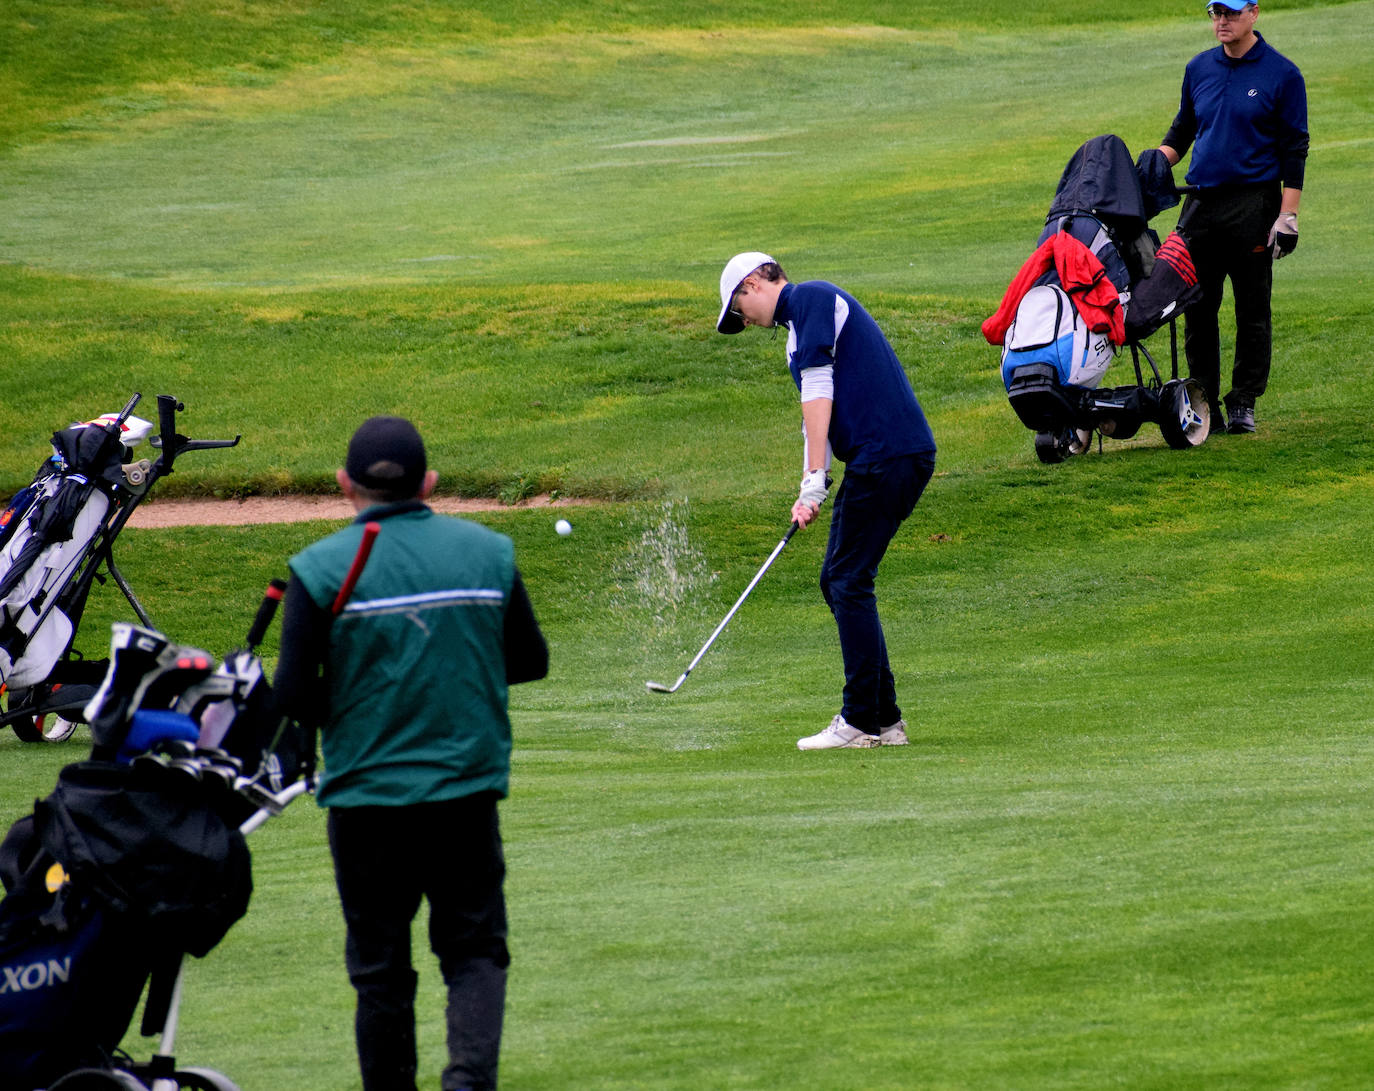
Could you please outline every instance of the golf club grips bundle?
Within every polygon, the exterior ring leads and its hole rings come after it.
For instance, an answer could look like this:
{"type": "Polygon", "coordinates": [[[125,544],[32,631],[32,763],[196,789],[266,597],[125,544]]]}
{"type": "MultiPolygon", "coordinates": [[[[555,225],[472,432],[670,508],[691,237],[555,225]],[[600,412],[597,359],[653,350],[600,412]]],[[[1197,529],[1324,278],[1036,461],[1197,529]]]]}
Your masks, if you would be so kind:
{"type": "MultiPolygon", "coordinates": [[[[231,651],[218,666],[208,651],[175,643],[153,629],[122,622],[112,625],[109,668],[101,685],[84,710],[92,735],[92,760],[127,764],[134,761],[157,761],[195,776],[221,779],[231,788],[242,775],[275,793],[296,779],[312,765],[302,751],[300,733],[274,716],[270,690],[260,659],[251,648],[263,638],[285,586],[274,580],[249,632],[250,649],[231,651]]],[[[250,814],[256,803],[246,797],[237,809],[250,814]]]]}

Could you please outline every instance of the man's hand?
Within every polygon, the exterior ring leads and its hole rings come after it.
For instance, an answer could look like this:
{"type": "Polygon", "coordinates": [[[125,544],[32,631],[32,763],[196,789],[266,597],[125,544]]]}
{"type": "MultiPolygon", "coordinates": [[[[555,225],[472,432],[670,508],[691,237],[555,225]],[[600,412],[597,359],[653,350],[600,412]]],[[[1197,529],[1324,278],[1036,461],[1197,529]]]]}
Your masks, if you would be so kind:
{"type": "Polygon", "coordinates": [[[807,526],[816,516],[821,505],[827,497],[830,483],[823,468],[806,472],[802,480],[798,498],[792,509],[793,519],[802,527],[807,526]]]}
{"type": "Polygon", "coordinates": [[[794,504],[791,510],[791,519],[798,524],[799,528],[804,528],[814,521],[818,513],[818,508],[806,504],[799,499],[794,504]]]}
{"type": "Polygon", "coordinates": [[[1268,237],[1268,245],[1275,261],[1294,251],[1298,242],[1298,232],[1297,213],[1281,213],[1272,227],[1268,237]]]}

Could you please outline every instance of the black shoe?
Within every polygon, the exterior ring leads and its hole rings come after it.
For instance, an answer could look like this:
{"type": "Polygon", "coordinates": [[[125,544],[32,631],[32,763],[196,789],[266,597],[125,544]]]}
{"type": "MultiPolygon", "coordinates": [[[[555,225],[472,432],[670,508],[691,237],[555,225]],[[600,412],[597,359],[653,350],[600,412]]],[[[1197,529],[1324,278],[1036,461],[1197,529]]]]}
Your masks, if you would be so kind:
{"type": "Polygon", "coordinates": [[[1232,409],[1227,430],[1232,435],[1255,433],[1256,427],[1253,407],[1241,406],[1232,409]]]}

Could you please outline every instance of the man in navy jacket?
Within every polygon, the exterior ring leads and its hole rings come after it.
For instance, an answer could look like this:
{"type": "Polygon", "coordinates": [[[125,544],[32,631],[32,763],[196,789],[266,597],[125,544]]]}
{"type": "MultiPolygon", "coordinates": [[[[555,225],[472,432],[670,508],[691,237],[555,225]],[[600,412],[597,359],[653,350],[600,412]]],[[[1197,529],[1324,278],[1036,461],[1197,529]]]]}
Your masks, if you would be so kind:
{"type": "Polygon", "coordinates": [[[1213,0],[1207,7],[1219,46],[1194,57],[1185,70],[1179,111],[1159,148],[1173,166],[1192,145],[1193,150],[1186,181],[1198,189],[1186,199],[1177,224],[1194,260],[1205,297],[1186,312],[1185,347],[1190,372],[1207,390],[1215,422],[1220,420],[1220,347],[1217,317],[1227,276],[1231,279],[1237,330],[1231,389],[1225,399],[1231,434],[1255,432],[1255,400],[1265,392],[1269,378],[1272,338],[1271,307],[1272,261],[1293,251],[1298,241],[1298,218],[1308,146],[1305,82],[1297,66],[1273,49],[1255,29],[1259,5],[1241,0],[1213,0]]]}
{"type": "Polygon", "coordinates": [[[801,397],[804,440],[804,473],[790,517],[803,528],[813,521],[828,493],[831,452],[847,465],[835,498],[820,587],[837,624],[845,674],[842,708],[823,731],[797,741],[801,750],[904,745],[908,741],[876,605],[875,574],[890,542],[917,502],[934,471],[935,441],[902,365],[875,321],[852,296],[827,281],[789,283],[781,267],[766,253],[750,252],[737,255],[725,266],[720,285],[722,307],[716,328],[730,335],[750,325],[788,327],[787,364],[801,397]]]}

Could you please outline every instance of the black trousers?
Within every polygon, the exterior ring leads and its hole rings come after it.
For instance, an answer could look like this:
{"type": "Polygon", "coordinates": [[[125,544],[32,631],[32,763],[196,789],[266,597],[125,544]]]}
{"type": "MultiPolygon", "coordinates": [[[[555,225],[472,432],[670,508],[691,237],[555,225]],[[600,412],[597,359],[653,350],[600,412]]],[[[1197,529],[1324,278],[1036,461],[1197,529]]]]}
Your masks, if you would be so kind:
{"type": "Polygon", "coordinates": [[[934,453],[897,457],[864,471],[846,470],[832,506],[828,543],[819,584],[837,625],[845,676],[841,712],[847,722],[872,734],[902,718],[876,600],[875,584],[878,567],[889,545],[904,520],[910,515],[934,472],[934,453]]]}
{"type": "Polygon", "coordinates": [[[503,883],[505,869],[494,792],[407,807],[331,808],[328,818],[329,839],[347,932],[345,962],[357,999],[355,1033],[364,1091],[414,1091],[417,1065],[414,1005],[417,977],[411,960],[411,925],[423,898],[429,901],[429,939],[447,989],[447,1039],[449,1062],[441,1078],[444,1091],[495,1089],[509,959],[503,883]]]}
{"type": "Polygon", "coordinates": [[[1184,346],[1190,376],[1202,384],[1212,405],[1220,402],[1220,340],[1218,318],[1226,278],[1231,280],[1236,326],[1236,338],[1230,391],[1225,398],[1228,408],[1251,407],[1267,388],[1271,364],[1272,334],[1271,306],[1272,256],[1266,240],[1280,209],[1281,193],[1278,184],[1216,188],[1187,196],[1178,221],[1178,231],[1187,241],[1205,296],[1186,312],[1184,346]]]}

